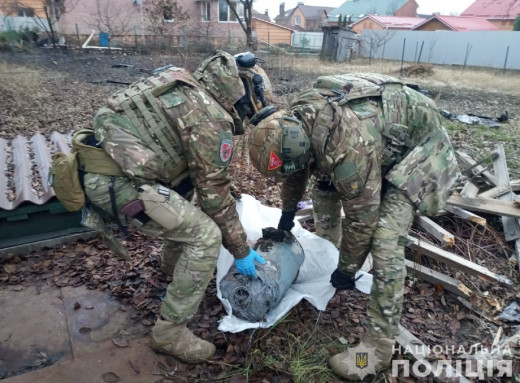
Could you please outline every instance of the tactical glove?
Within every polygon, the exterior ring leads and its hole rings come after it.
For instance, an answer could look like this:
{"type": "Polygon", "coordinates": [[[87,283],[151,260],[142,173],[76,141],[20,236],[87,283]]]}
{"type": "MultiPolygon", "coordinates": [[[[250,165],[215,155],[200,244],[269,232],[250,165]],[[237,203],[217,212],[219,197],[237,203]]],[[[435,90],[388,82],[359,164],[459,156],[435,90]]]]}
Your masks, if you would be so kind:
{"type": "Polygon", "coordinates": [[[239,273],[246,275],[253,276],[251,277],[256,278],[255,261],[257,261],[262,264],[265,264],[266,262],[255,250],[251,249],[249,253],[245,258],[235,260],[235,265],[239,273]]]}
{"type": "Polygon", "coordinates": [[[282,214],[280,220],[278,224],[278,230],[282,230],[290,232],[291,230],[294,226],[294,220],[296,211],[282,211],[282,214]]]}
{"type": "Polygon", "coordinates": [[[338,269],[336,269],[331,276],[330,282],[332,286],[339,290],[353,290],[355,287],[355,283],[362,275],[355,279],[353,275],[348,274],[338,269]]]}

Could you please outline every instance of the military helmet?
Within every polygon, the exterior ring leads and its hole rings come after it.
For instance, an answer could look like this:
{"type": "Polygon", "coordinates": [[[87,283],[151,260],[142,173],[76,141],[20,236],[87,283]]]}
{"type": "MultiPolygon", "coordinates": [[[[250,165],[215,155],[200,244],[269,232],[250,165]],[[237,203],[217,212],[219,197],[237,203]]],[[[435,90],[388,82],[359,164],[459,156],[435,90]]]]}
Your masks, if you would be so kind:
{"type": "Polygon", "coordinates": [[[234,56],[236,60],[240,77],[243,82],[246,94],[241,98],[235,106],[243,118],[247,117],[250,118],[261,109],[271,104],[273,99],[273,96],[271,83],[266,73],[258,64],[260,60],[252,52],[244,52],[234,56]]]}
{"type": "Polygon", "coordinates": [[[253,164],[258,171],[265,176],[280,181],[286,176],[296,172],[307,168],[311,157],[310,143],[300,121],[294,117],[287,111],[281,110],[270,115],[258,123],[250,132],[249,149],[250,157],[253,164]]]}
{"type": "Polygon", "coordinates": [[[227,111],[232,114],[236,112],[234,107],[235,103],[239,100],[246,94],[243,83],[239,75],[235,58],[227,52],[218,50],[209,58],[203,61],[192,75],[216,101],[227,111]]]}

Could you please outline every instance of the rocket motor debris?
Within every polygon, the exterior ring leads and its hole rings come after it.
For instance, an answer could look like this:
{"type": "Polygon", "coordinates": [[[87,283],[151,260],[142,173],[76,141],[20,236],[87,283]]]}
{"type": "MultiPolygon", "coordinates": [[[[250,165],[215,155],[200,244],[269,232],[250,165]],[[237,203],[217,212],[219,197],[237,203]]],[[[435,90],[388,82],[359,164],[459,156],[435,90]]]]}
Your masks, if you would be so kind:
{"type": "Polygon", "coordinates": [[[263,237],[259,239],[253,248],[267,261],[264,265],[256,264],[257,278],[239,274],[234,265],[220,283],[220,288],[223,298],[229,300],[234,316],[253,322],[262,321],[269,310],[277,306],[287,290],[296,279],[300,268],[304,260],[304,252],[302,247],[292,234],[272,228],[262,229],[263,237]]]}

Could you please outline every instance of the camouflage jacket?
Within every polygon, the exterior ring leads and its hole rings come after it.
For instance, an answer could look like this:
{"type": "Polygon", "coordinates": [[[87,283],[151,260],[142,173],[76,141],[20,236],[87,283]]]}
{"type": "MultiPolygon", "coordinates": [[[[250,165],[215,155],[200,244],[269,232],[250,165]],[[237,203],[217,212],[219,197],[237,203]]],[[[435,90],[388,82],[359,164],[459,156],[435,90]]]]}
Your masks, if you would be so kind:
{"type": "Polygon", "coordinates": [[[201,208],[207,214],[216,222],[222,232],[223,244],[236,258],[243,258],[249,251],[246,236],[237,213],[234,199],[230,193],[231,180],[228,171],[233,149],[233,119],[219,103],[207,93],[197,81],[184,69],[170,68],[159,75],[134,84],[128,88],[118,92],[109,99],[108,105],[97,113],[94,125],[95,134],[104,149],[121,167],[124,173],[138,182],[159,182],[170,187],[176,186],[180,181],[189,176],[197,192],[201,208]]]}
{"type": "MultiPolygon", "coordinates": [[[[381,75],[382,79],[367,77],[370,84],[376,86],[370,94],[354,96],[349,100],[344,99],[331,102],[329,95],[319,89],[304,91],[290,107],[293,114],[301,120],[311,142],[314,158],[311,170],[329,175],[342,199],[355,201],[359,197],[361,203],[372,203],[378,201],[383,178],[401,190],[421,212],[427,215],[435,215],[446,202],[459,174],[454,152],[446,132],[441,124],[441,118],[433,101],[421,94],[395,81],[388,83],[388,79],[381,75]],[[365,190],[368,184],[371,190],[365,190]]],[[[310,172],[301,172],[286,179],[282,187],[283,210],[294,210],[298,201],[302,198],[310,172]]],[[[363,75],[351,76],[357,80],[363,75]]]]}

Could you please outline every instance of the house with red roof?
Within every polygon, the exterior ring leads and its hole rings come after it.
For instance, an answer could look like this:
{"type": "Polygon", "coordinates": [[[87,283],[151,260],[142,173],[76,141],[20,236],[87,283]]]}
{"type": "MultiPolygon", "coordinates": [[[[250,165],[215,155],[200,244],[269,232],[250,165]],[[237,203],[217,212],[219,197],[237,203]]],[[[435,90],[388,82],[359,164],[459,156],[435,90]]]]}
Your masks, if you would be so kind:
{"type": "Polygon", "coordinates": [[[360,33],[364,30],[410,30],[424,21],[424,18],[414,17],[381,16],[379,15],[368,15],[351,24],[352,30],[357,33],[360,33]]]}
{"type": "Polygon", "coordinates": [[[483,17],[495,25],[499,30],[508,30],[512,31],[513,29],[515,19],[520,13],[520,0],[477,0],[463,12],[462,11],[461,16],[483,17]]]}
{"type": "Polygon", "coordinates": [[[433,15],[432,17],[415,26],[412,30],[417,31],[426,31],[445,30],[461,32],[470,31],[496,31],[500,29],[486,19],[481,17],[448,16],[440,15],[433,15]]]}
{"type": "Polygon", "coordinates": [[[280,3],[279,10],[279,15],[274,18],[276,24],[285,26],[285,27],[300,31],[321,31],[320,27],[327,24],[328,13],[334,10],[336,8],[323,6],[313,6],[305,5],[301,0],[295,8],[285,10],[285,2],[280,3]]]}

